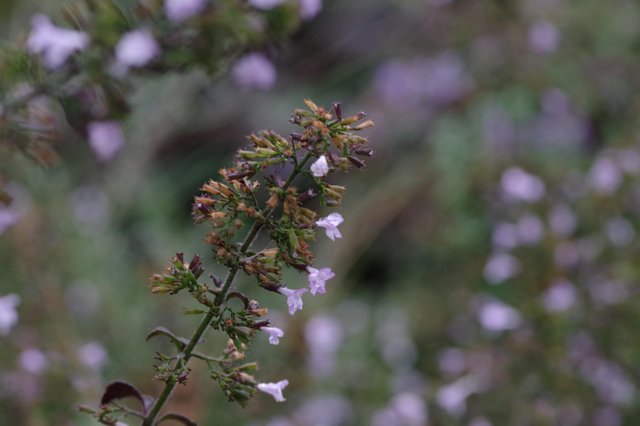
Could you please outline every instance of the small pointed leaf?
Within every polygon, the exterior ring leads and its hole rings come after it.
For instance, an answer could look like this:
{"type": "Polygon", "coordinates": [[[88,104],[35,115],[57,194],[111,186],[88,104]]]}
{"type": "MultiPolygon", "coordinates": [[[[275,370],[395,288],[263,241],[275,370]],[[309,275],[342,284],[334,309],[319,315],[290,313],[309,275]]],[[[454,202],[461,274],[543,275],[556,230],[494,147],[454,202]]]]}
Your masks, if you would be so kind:
{"type": "Polygon", "coordinates": [[[147,335],[146,339],[147,341],[154,337],[160,336],[164,336],[169,338],[176,346],[179,350],[183,350],[185,346],[189,343],[189,340],[185,338],[176,335],[165,327],[159,326],[154,329],[147,335]]]}

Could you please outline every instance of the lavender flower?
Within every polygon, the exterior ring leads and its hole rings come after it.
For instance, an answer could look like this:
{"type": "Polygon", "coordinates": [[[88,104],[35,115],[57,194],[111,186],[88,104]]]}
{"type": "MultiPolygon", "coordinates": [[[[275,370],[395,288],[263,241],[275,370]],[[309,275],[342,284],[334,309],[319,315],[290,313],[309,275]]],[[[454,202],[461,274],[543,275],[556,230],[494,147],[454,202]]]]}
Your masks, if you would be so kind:
{"type": "Polygon", "coordinates": [[[284,389],[289,384],[288,380],[283,380],[276,383],[260,383],[257,385],[257,389],[274,397],[276,402],[283,402],[286,400],[282,393],[284,389]]]}
{"type": "Polygon", "coordinates": [[[126,33],[122,36],[115,49],[116,62],[122,68],[127,69],[130,67],[142,67],[146,65],[160,53],[160,48],[157,42],[153,36],[148,30],[140,29],[126,33]]]}
{"type": "Polygon", "coordinates": [[[320,13],[322,6],[322,0],[300,0],[300,15],[301,19],[305,21],[310,20],[320,13]]]}
{"type": "Polygon", "coordinates": [[[611,158],[604,157],[596,160],[590,170],[588,178],[591,187],[597,194],[611,194],[616,191],[621,184],[623,179],[623,176],[617,164],[611,158]]]}
{"type": "Polygon", "coordinates": [[[538,21],[531,26],[528,36],[529,40],[529,44],[532,50],[538,53],[551,53],[557,49],[559,43],[560,35],[556,27],[552,23],[545,21],[538,21]]]}
{"type": "Polygon", "coordinates": [[[342,238],[342,234],[337,228],[344,220],[341,214],[337,213],[331,213],[326,217],[316,221],[316,225],[325,229],[327,237],[333,241],[335,241],[335,238],[342,238]]]}
{"type": "Polygon", "coordinates": [[[330,279],[335,277],[335,273],[329,268],[324,268],[318,269],[308,266],[307,269],[309,273],[309,283],[310,291],[312,295],[319,294],[324,294],[326,291],[325,287],[326,281],[330,279]]]}
{"type": "Polygon", "coordinates": [[[487,281],[492,284],[499,284],[512,277],[518,273],[520,269],[520,265],[516,258],[506,253],[499,253],[491,256],[487,262],[484,269],[484,276],[487,281]]]}
{"type": "Polygon", "coordinates": [[[89,139],[89,143],[92,149],[100,161],[106,162],[112,160],[124,145],[124,135],[121,127],[119,123],[115,121],[94,121],[89,124],[87,128],[89,139]]]}
{"type": "Polygon", "coordinates": [[[17,222],[18,218],[16,214],[12,209],[8,208],[0,207],[0,235],[4,233],[6,229],[7,229],[17,222]]]}
{"type": "Polygon", "coordinates": [[[31,53],[43,55],[45,64],[48,68],[55,69],[59,68],[67,61],[68,57],[76,51],[82,51],[89,45],[89,38],[85,33],[64,28],[57,27],[53,24],[48,16],[39,14],[32,17],[32,29],[27,42],[27,50],[31,53]]]}
{"type": "Polygon", "coordinates": [[[10,294],[0,298],[0,336],[4,336],[8,334],[10,330],[18,321],[18,315],[16,309],[20,302],[20,297],[14,294],[10,294]]]}
{"type": "Polygon", "coordinates": [[[538,201],[545,195],[545,186],[542,180],[536,176],[530,174],[518,167],[512,167],[505,171],[501,178],[501,184],[503,192],[507,198],[519,201],[532,202],[538,201]]]}
{"type": "Polygon", "coordinates": [[[521,323],[522,319],[518,311],[511,307],[503,303],[496,300],[491,300],[482,306],[478,314],[479,321],[483,328],[491,332],[498,332],[517,328],[521,323]]]}
{"type": "Polygon", "coordinates": [[[283,337],[284,336],[284,332],[280,328],[274,327],[265,326],[260,328],[261,330],[265,332],[269,335],[268,339],[270,344],[274,345],[278,345],[279,343],[279,338],[283,337]]]}
{"type": "Polygon", "coordinates": [[[232,76],[235,82],[241,87],[248,89],[255,89],[266,90],[272,87],[275,83],[277,77],[277,73],[275,67],[267,57],[260,53],[250,53],[240,58],[234,65],[231,71],[232,76]]]}
{"type": "Polygon", "coordinates": [[[295,290],[284,287],[282,287],[277,291],[281,294],[287,296],[287,303],[289,310],[289,312],[292,316],[298,310],[303,310],[303,304],[302,295],[309,289],[305,288],[295,290]]]}
{"type": "Polygon", "coordinates": [[[91,369],[98,370],[106,363],[108,356],[106,351],[100,343],[96,342],[90,342],[85,344],[78,350],[77,354],[79,359],[81,363],[91,369]]]}
{"type": "Polygon", "coordinates": [[[322,177],[327,175],[329,171],[329,168],[326,157],[325,155],[321,155],[311,166],[310,168],[314,177],[322,177]]]}
{"type": "Polygon", "coordinates": [[[545,309],[550,312],[560,312],[568,310],[575,304],[577,297],[577,292],[574,286],[569,281],[561,280],[554,283],[543,295],[542,300],[545,309]]]}
{"type": "Polygon", "coordinates": [[[37,375],[43,372],[47,368],[49,363],[47,358],[45,354],[39,350],[35,349],[27,349],[20,354],[19,360],[20,366],[23,370],[33,374],[37,375]]]}
{"type": "Polygon", "coordinates": [[[164,7],[165,14],[169,20],[175,23],[179,23],[199,14],[206,8],[207,0],[165,0],[164,7]]]}

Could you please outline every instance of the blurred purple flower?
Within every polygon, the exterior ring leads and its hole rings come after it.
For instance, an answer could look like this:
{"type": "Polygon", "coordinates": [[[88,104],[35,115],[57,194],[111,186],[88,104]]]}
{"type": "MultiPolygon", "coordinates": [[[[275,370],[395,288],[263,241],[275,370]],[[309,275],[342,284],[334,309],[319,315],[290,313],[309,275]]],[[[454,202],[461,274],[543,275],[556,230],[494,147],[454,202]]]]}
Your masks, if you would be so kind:
{"type": "Polygon", "coordinates": [[[542,295],[542,302],[546,310],[550,312],[561,312],[570,309],[576,302],[577,296],[577,292],[574,286],[568,281],[564,280],[560,280],[553,283],[549,289],[542,295]]]}
{"type": "Polygon", "coordinates": [[[589,171],[588,180],[590,186],[597,194],[610,194],[616,191],[621,184],[623,177],[621,172],[616,163],[611,158],[605,157],[600,157],[595,162],[589,171]]]}
{"type": "Polygon", "coordinates": [[[276,402],[283,402],[286,400],[283,395],[283,391],[289,383],[288,380],[283,380],[276,383],[260,383],[257,385],[257,389],[274,397],[276,402]]]}
{"type": "Polygon", "coordinates": [[[458,348],[447,348],[438,354],[438,364],[441,371],[446,374],[451,375],[457,375],[463,372],[467,366],[466,355],[464,351],[458,348]]]}
{"type": "Polygon", "coordinates": [[[620,217],[610,219],[605,225],[605,230],[607,237],[612,244],[616,246],[626,246],[632,243],[635,239],[636,233],[630,222],[620,217]]]}
{"type": "Polygon", "coordinates": [[[279,293],[287,297],[287,304],[289,309],[289,313],[293,316],[296,310],[303,310],[303,305],[302,295],[309,289],[305,288],[294,290],[286,287],[282,287],[278,289],[279,293]]]}
{"type": "Polygon", "coordinates": [[[312,295],[319,294],[324,294],[326,291],[325,287],[326,281],[335,277],[335,273],[329,268],[324,268],[318,269],[308,266],[307,270],[309,274],[308,278],[309,282],[310,292],[312,295]]]}
{"type": "Polygon", "coordinates": [[[640,170],[640,152],[634,148],[618,149],[616,159],[620,167],[625,173],[632,174],[637,174],[640,170]]]}
{"type": "Polygon", "coordinates": [[[81,363],[91,369],[98,370],[107,362],[108,356],[106,351],[102,345],[97,342],[90,342],[85,344],[78,350],[77,354],[79,359],[81,363]]]}
{"type": "Polygon", "coordinates": [[[445,52],[433,58],[418,58],[408,61],[403,61],[395,59],[385,63],[377,70],[374,83],[377,90],[388,103],[412,106],[424,101],[437,105],[447,105],[464,97],[473,87],[473,80],[465,68],[460,55],[454,52],[445,52]]]}
{"type": "Polygon", "coordinates": [[[492,235],[492,243],[500,248],[509,249],[513,249],[519,245],[518,227],[516,225],[509,223],[500,223],[495,225],[492,235]]]}
{"type": "Polygon", "coordinates": [[[169,20],[175,23],[179,23],[199,14],[207,7],[207,0],[165,0],[164,7],[164,11],[169,20]]]}
{"type": "Polygon", "coordinates": [[[82,51],[89,45],[89,38],[85,33],[64,28],[57,27],[53,24],[48,16],[39,14],[32,17],[32,29],[27,42],[27,50],[31,53],[43,55],[45,64],[48,68],[55,69],[60,68],[75,51],[82,51]]]}
{"type": "Polygon", "coordinates": [[[333,241],[337,238],[339,239],[342,238],[342,235],[338,228],[339,225],[343,223],[344,219],[340,213],[331,213],[326,217],[316,221],[316,225],[325,229],[327,237],[333,241]]]}
{"type": "Polygon", "coordinates": [[[561,236],[567,236],[573,233],[577,225],[577,220],[575,215],[569,207],[565,205],[556,205],[551,210],[548,220],[550,228],[557,234],[561,236]]]}
{"type": "Polygon", "coordinates": [[[333,395],[329,394],[311,398],[300,407],[296,411],[294,415],[298,425],[311,425],[338,426],[351,424],[350,419],[352,416],[352,409],[350,401],[347,397],[337,394],[333,395]]]}
{"type": "Polygon", "coordinates": [[[424,426],[427,424],[428,414],[426,403],[423,397],[418,394],[410,392],[405,392],[394,396],[390,402],[388,407],[375,413],[371,423],[372,426],[424,426]]]}
{"type": "Polygon", "coordinates": [[[501,178],[501,184],[502,190],[507,199],[529,202],[535,202],[540,200],[544,195],[546,191],[544,182],[538,177],[528,173],[519,167],[511,167],[504,172],[501,178]]]}
{"type": "Polygon", "coordinates": [[[113,159],[118,152],[123,148],[125,141],[124,134],[120,125],[117,121],[96,121],[89,123],[87,129],[90,146],[100,161],[107,162],[113,159]]]}
{"type": "Polygon", "coordinates": [[[343,332],[340,323],[335,319],[328,316],[320,315],[309,320],[305,328],[305,338],[309,351],[308,364],[313,375],[320,377],[325,377],[333,372],[335,364],[335,354],[342,343],[343,339],[343,332]]]}
{"type": "Polygon", "coordinates": [[[248,3],[252,6],[259,9],[265,10],[269,10],[284,3],[285,0],[248,0],[248,3]]]}
{"type": "Polygon", "coordinates": [[[425,77],[423,90],[427,98],[436,104],[443,105],[451,103],[460,99],[470,92],[474,85],[473,80],[465,68],[464,64],[460,55],[454,52],[444,52],[426,63],[425,77]]]}
{"type": "Polygon", "coordinates": [[[521,324],[522,320],[518,311],[511,307],[503,303],[496,300],[490,300],[482,305],[478,313],[478,318],[482,327],[488,331],[493,332],[498,332],[515,329],[521,324]]]}
{"type": "Polygon", "coordinates": [[[535,52],[545,54],[554,52],[557,48],[560,40],[560,35],[558,30],[555,25],[547,21],[537,21],[530,27],[528,36],[530,48],[535,52]]]}
{"type": "Polygon", "coordinates": [[[245,55],[238,60],[232,67],[231,74],[237,85],[243,88],[252,89],[268,90],[275,84],[277,76],[277,72],[275,67],[269,59],[263,54],[254,52],[245,55]]]}
{"type": "Polygon", "coordinates": [[[520,269],[520,265],[516,258],[506,253],[499,253],[491,255],[487,262],[484,269],[484,276],[487,281],[492,284],[499,284],[516,275],[520,269]]]}
{"type": "Polygon", "coordinates": [[[131,67],[142,67],[146,65],[153,59],[160,54],[160,47],[152,34],[147,30],[143,29],[139,29],[124,34],[119,41],[115,48],[115,53],[117,65],[125,70],[131,67]]]}
{"type": "Polygon", "coordinates": [[[274,327],[264,326],[259,329],[265,332],[269,335],[268,339],[270,344],[274,345],[278,345],[279,343],[279,339],[284,336],[284,332],[280,328],[274,327]]]}
{"type": "Polygon", "coordinates": [[[22,370],[26,371],[32,374],[38,375],[46,370],[49,364],[48,359],[44,353],[39,350],[31,348],[21,352],[19,359],[19,363],[22,370]]]}
{"type": "Polygon", "coordinates": [[[479,379],[471,374],[467,376],[463,377],[452,383],[441,388],[436,395],[436,400],[439,406],[450,414],[456,416],[462,416],[466,410],[466,399],[472,394],[482,389],[483,385],[479,379]]]}
{"type": "Polygon", "coordinates": [[[543,238],[544,232],[544,224],[536,215],[528,214],[519,219],[516,225],[520,241],[526,245],[533,245],[539,242],[543,238]]]}
{"type": "Polygon", "coordinates": [[[319,14],[322,9],[322,0],[300,0],[300,16],[302,20],[310,20],[319,14]]]}
{"type": "Polygon", "coordinates": [[[20,303],[20,297],[14,294],[10,294],[5,296],[0,297],[0,336],[6,336],[14,325],[18,322],[18,314],[16,308],[20,303]]]}
{"type": "Polygon", "coordinates": [[[4,207],[0,207],[0,235],[4,233],[7,229],[16,223],[18,219],[17,215],[12,209],[4,207]]]}

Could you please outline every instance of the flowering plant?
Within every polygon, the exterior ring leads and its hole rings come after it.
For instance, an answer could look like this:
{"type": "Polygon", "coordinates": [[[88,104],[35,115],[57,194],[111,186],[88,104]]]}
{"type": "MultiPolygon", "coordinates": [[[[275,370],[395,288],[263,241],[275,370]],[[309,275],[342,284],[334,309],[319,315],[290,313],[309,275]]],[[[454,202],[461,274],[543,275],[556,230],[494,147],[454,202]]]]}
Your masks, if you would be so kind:
{"type": "Polygon", "coordinates": [[[199,280],[204,272],[201,258],[196,254],[187,262],[183,253],[177,253],[164,273],[154,274],[149,282],[152,293],[173,295],[186,291],[201,307],[189,310],[184,313],[202,316],[200,323],[190,339],[180,337],[164,327],[156,327],[147,337],[167,337],[177,348],[176,354],[156,354],[155,379],[165,382],[165,388],[157,399],[143,395],[133,386],[124,382],[114,382],[107,386],[99,409],[84,408],[104,424],[115,424],[114,413],[138,416],[146,426],[168,419],[179,420],[186,424],[194,424],[183,415],[170,413],[156,420],[176,385],[186,383],[189,377],[189,363],[192,358],[205,362],[211,370],[211,378],[217,382],[228,399],[244,406],[257,390],[273,395],[276,401],[284,401],[283,391],[289,382],[285,379],[274,383],[259,383],[252,374],[258,367],[257,362],[244,362],[251,340],[258,331],[265,332],[271,344],[278,344],[284,333],[267,319],[268,310],[233,285],[239,271],[254,279],[261,288],[284,295],[291,315],[303,308],[303,295],[308,291],[313,295],[325,293],[327,281],[336,275],[328,268],[313,268],[314,256],[310,246],[318,227],[324,228],[329,239],[342,238],[338,228],[344,219],[336,211],[323,218],[306,205],[316,197],[323,204],[334,208],[340,205],[346,188],[328,183],[326,177],[333,171],[364,168],[365,164],[361,157],[372,156],[367,138],[355,134],[374,125],[371,120],[363,121],[364,113],[343,117],[340,103],[335,103],[329,111],[306,99],[307,110],[295,109],[291,121],[303,130],[286,138],[267,130],[249,136],[250,147],[238,150],[234,165],[220,170],[221,180],[208,180],[194,199],[192,213],[195,223],[208,223],[211,228],[204,241],[212,247],[216,261],[228,270],[224,280],[212,274],[210,284],[199,280]],[[203,336],[210,328],[226,334],[228,343],[220,356],[212,356],[196,350],[203,336]],[[309,287],[294,289],[282,283],[282,271],[286,266],[307,274],[309,287]],[[143,411],[134,411],[120,404],[119,399],[132,396],[142,402],[143,411]],[[262,230],[268,237],[260,250],[253,246],[262,230]],[[246,227],[248,231],[241,240],[237,236],[246,227]],[[239,307],[231,302],[240,301],[239,307]]]}

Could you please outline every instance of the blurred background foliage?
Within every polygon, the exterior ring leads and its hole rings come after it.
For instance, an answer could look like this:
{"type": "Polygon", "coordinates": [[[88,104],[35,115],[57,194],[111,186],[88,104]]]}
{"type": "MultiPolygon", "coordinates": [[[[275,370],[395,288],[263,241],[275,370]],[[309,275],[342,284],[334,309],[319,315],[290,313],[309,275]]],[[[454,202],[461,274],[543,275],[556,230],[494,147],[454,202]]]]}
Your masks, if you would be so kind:
{"type": "MultiPolygon", "coordinates": [[[[213,82],[197,72],[139,81],[134,98],[134,113],[126,124],[127,146],[113,162],[99,163],[78,136],[69,136],[56,146],[62,161],[47,170],[18,155],[1,154],[0,169],[7,180],[17,222],[0,229],[0,295],[19,294],[19,322],[0,342],[0,424],[50,425],[92,424],[74,409],[79,403],[97,403],[103,383],[122,377],[153,394],[151,359],[159,342],[144,342],[145,333],[160,324],[187,335],[195,326],[192,318],[180,316],[181,300],[149,296],[146,278],[163,267],[177,250],[204,255],[203,228],[190,223],[190,202],[198,187],[229,161],[247,133],[266,127],[288,134],[288,112],[308,96],[324,106],[340,99],[347,114],[364,109],[378,125],[368,134],[377,153],[364,173],[345,176],[344,239],[330,245],[318,240],[318,264],[331,265],[338,275],[324,298],[307,298],[304,311],[290,318],[282,300],[255,289],[246,291],[271,309],[275,324],[287,333],[277,348],[259,337],[249,357],[261,361],[261,381],[290,380],[284,405],[259,395],[245,410],[228,404],[203,369],[195,366],[190,383],[175,395],[173,406],[208,425],[295,425],[636,425],[640,416],[640,347],[637,342],[640,283],[638,230],[640,206],[640,152],[637,123],[639,104],[635,89],[640,79],[640,6],[634,1],[495,0],[482,2],[462,0],[325,1],[322,13],[285,41],[262,49],[277,66],[277,82],[268,90],[248,90],[227,76],[213,82]]],[[[0,32],[4,38],[23,39],[32,13],[58,11],[62,2],[1,1],[0,32]]],[[[305,278],[292,273],[284,281],[294,284],[305,278]]]]}

